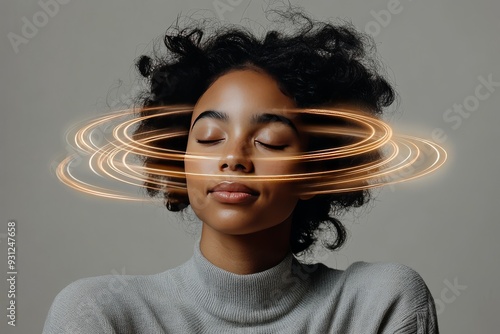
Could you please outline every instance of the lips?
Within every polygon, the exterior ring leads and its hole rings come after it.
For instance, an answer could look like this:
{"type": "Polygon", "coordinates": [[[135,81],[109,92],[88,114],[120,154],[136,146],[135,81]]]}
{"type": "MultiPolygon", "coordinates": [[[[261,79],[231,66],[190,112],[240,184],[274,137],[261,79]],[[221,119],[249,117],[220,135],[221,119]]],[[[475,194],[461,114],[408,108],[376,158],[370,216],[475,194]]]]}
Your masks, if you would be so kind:
{"type": "Polygon", "coordinates": [[[252,201],[256,199],[259,194],[257,191],[243,184],[234,182],[223,181],[207,191],[214,199],[222,203],[230,204],[243,203],[252,201]]]}
{"type": "Polygon", "coordinates": [[[209,194],[211,192],[233,192],[246,193],[252,195],[258,195],[258,192],[254,190],[243,184],[234,182],[224,181],[215,186],[209,190],[209,194]]]}

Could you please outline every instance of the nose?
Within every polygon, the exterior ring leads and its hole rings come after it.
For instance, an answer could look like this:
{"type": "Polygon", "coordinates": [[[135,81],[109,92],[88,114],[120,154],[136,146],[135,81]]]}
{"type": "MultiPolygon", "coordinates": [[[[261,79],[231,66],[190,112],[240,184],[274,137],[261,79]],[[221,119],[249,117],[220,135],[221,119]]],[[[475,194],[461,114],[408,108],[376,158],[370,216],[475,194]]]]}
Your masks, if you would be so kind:
{"type": "Polygon", "coordinates": [[[248,173],[253,172],[254,166],[251,158],[250,153],[247,147],[244,143],[239,142],[237,143],[233,143],[229,145],[223,154],[219,162],[219,169],[222,171],[238,171],[248,173]]]}

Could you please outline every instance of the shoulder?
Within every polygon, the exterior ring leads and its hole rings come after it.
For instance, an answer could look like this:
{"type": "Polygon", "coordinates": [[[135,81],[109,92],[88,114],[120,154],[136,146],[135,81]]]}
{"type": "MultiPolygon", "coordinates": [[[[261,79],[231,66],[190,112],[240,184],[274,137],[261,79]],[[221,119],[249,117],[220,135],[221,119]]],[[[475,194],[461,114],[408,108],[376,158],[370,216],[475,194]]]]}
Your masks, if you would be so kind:
{"type": "Polygon", "coordinates": [[[380,326],[389,328],[395,332],[420,332],[425,329],[424,333],[438,333],[436,312],[433,298],[425,282],[419,273],[407,266],[397,263],[389,263],[377,262],[373,263],[357,262],[351,265],[343,272],[345,288],[355,291],[356,299],[362,300],[373,309],[378,309],[382,317],[380,326]]]}
{"type": "Polygon", "coordinates": [[[402,264],[377,262],[373,263],[359,262],[355,262],[346,269],[342,275],[344,289],[352,291],[363,299],[371,299],[380,301],[392,305],[397,304],[408,309],[408,311],[417,312],[426,309],[431,296],[427,287],[422,277],[413,269],[402,264]]]}
{"type": "Polygon", "coordinates": [[[168,290],[169,274],[175,270],[171,269],[162,273],[150,275],[125,275],[113,274],[79,279],[67,285],[57,294],[49,310],[44,327],[43,334],[60,333],[116,333],[118,328],[127,331],[129,326],[133,326],[135,316],[133,310],[139,308],[143,308],[157,294],[168,290]]]}
{"type": "Polygon", "coordinates": [[[82,306],[82,302],[93,303],[97,305],[104,306],[107,304],[114,303],[120,299],[132,294],[137,291],[136,288],[141,279],[141,276],[131,275],[104,275],[102,276],[90,277],[79,279],[71,283],[62,289],[55,298],[54,302],[62,303],[66,304],[75,303],[75,299],[79,301],[78,305],[82,306]]]}
{"type": "Polygon", "coordinates": [[[426,284],[420,275],[413,269],[405,265],[397,263],[376,262],[372,263],[362,262],[355,262],[348,267],[343,273],[346,283],[354,283],[358,285],[369,287],[379,290],[385,290],[394,294],[407,293],[413,291],[417,293],[422,292],[427,290],[426,284]]]}
{"type": "Polygon", "coordinates": [[[364,262],[355,262],[349,266],[344,270],[339,270],[330,268],[321,263],[310,265],[301,264],[302,270],[316,273],[315,278],[325,283],[327,282],[331,286],[332,283],[340,288],[352,288],[356,290],[365,290],[375,293],[379,292],[381,293],[398,294],[413,291],[417,293],[427,290],[427,286],[422,278],[416,271],[409,267],[398,263],[376,262],[372,263],[364,262]]]}
{"type": "Polygon", "coordinates": [[[122,285],[118,284],[118,275],[107,275],[103,276],[90,277],[77,280],[64,287],[56,296],[50,308],[45,323],[43,333],[109,333],[113,333],[113,328],[110,305],[116,305],[115,308],[120,306],[116,302],[123,298],[119,296],[125,291],[123,284],[133,282],[134,280],[133,276],[127,278],[121,277],[122,285]]]}
{"type": "Polygon", "coordinates": [[[377,329],[376,333],[438,333],[437,320],[434,301],[422,277],[413,268],[397,263],[381,263],[355,262],[343,271],[329,268],[322,266],[318,273],[318,287],[325,303],[332,306],[333,317],[340,328],[355,328],[363,332],[368,328],[377,329]]]}

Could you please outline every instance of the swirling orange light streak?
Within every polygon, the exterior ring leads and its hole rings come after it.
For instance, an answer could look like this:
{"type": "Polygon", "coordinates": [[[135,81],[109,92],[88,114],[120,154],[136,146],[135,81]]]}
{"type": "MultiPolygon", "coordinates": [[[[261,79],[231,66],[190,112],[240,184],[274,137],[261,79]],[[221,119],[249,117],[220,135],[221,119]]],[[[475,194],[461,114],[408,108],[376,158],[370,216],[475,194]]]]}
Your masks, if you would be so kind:
{"type": "Polygon", "coordinates": [[[114,193],[108,189],[96,186],[79,180],[72,175],[69,169],[71,161],[74,159],[71,155],[62,161],[58,166],[56,170],[56,174],[60,181],[72,188],[87,194],[113,199],[125,200],[134,201],[147,201],[147,199],[122,195],[118,193],[114,193]]]}
{"type": "MultiPolygon", "coordinates": [[[[330,188],[343,183],[349,183],[357,180],[348,178],[344,180],[335,182],[324,182],[315,185],[316,188],[325,187],[328,189],[322,190],[316,190],[304,193],[309,194],[320,194],[336,192],[344,192],[367,189],[397,183],[414,179],[428,174],[434,171],[441,166],[446,161],[447,155],[445,150],[439,146],[426,140],[419,138],[406,136],[401,138],[402,140],[413,141],[409,143],[417,148],[417,154],[413,151],[414,158],[402,166],[399,162],[399,167],[390,169],[382,172],[376,173],[370,176],[371,179],[376,179],[382,176],[394,176],[404,168],[408,167],[417,160],[421,150],[416,145],[418,142],[426,144],[433,150],[435,151],[436,157],[430,165],[420,171],[416,172],[410,176],[405,175],[404,178],[392,180],[385,179],[382,181],[365,185],[353,187],[347,187],[339,189],[339,191],[333,191],[330,188]]],[[[358,178],[357,181],[364,181],[364,178],[358,178]]]]}
{"type": "MultiPolygon", "coordinates": [[[[254,182],[307,181],[308,185],[302,193],[311,194],[335,193],[366,189],[411,180],[423,176],[436,170],[447,160],[446,151],[441,147],[427,140],[415,137],[394,135],[389,125],[375,117],[346,109],[331,110],[321,109],[294,109],[289,112],[306,113],[340,118],[355,124],[351,127],[327,126],[303,126],[302,131],[327,137],[343,135],[360,139],[353,143],[339,147],[334,147],[281,158],[258,158],[263,160],[270,159],[274,161],[288,159],[306,163],[315,161],[344,158],[383,149],[391,151],[384,158],[357,165],[334,170],[283,175],[247,175],[227,176],[189,173],[192,176],[210,178],[243,179],[254,182]],[[403,170],[413,168],[410,175],[403,170]],[[423,164],[417,161],[424,158],[423,164]]],[[[164,161],[179,161],[185,159],[214,159],[215,157],[204,155],[191,154],[163,147],[156,147],[148,143],[187,135],[186,130],[151,131],[141,133],[141,139],[134,140],[129,134],[133,126],[142,120],[157,117],[167,117],[191,112],[192,108],[158,107],[140,110],[144,114],[155,110],[155,113],[120,122],[111,131],[112,135],[103,146],[93,140],[94,133],[104,125],[133,114],[133,110],[122,110],[73,127],[67,134],[75,133],[73,146],[90,157],[88,163],[90,170],[96,175],[133,186],[144,187],[144,182],[153,185],[156,190],[163,190],[166,186],[186,191],[185,183],[167,179],[170,178],[184,179],[187,173],[162,165],[160,169],[131,163],[127,161],[131,154],[160,159],[164,161]]],[[[78,159],[73,155],[63,160],[58,166],[56,173],[61,182],[79,191],[96,196],[125,200],[144,201],[148,199],[128,195],[82,181],[70,171],[72,162],[78,159]]]]}
{"type": "MultiPolygon", "coordinates": [[[[99,150],[99,146],[94,144],[92,149],[92,145],[89,145],[86,139],[87,137],[92,144],[92,132],[103,124],[113,121],[114,119],[121,118],[125,116],[133,114],[133,110],[121,110],[111,114],[100,117],[93,121],[88,124],[84,124],[83,127],[79,127],[75,135],[76,140],[75,141],[76,147],[88,154],[90,154],[98,150],[99,150]]],[[[68,137],[66,142],[69,142],[68,137]]],[[[74,128],[78,126],[72,127],[74,128]]]]}
{"type": "MultiPolygon", "coordinates": [[[[357,143],[346,145],[342,147],[334,147],[330,149],[317,151],[284,158],[260,158],[263,160],[271,160],[275,161],[280,159],[306,161],[312,161],[321,160],[336,157],[340,158],[360,154],[380,148],[389,141],[392,135],[392,129],[385,123],[371,116],[346,110],[337,110],[303,109],[298,110],[291,109],[287,112],[293,112],[297,113],[302,112],[343,118],[360,123],[370,130],[363,140],[357,143]],[[379,138],[370,143],[375,134],[379,134],[379,138]]],[[[154,117],[170,116],[174,114],[172,110],[158,114],[141,117],[123,123],[117,126],[113,132],[114,138],[134,153],[140,153],[154,158],[178,160],[191,159],[212,159],[211,157],[189,154],[169,149],[161,148],[143,144],[141,141],[136,141],[130,137],[127,133],[130,128],[140,121],[154,117]],[[158,150],[178,153],[156,153],[158,150]]],[[[306,127],[305,130],[314,133],[331,133],[332,128],[306,127]]],[[[168,133],[154,137],[156,139],[168,139],[176,136],[172,133],[168,133]]],[[[177,114],[191,112],[191,109],[184,109],[174,113],[177,114]]],[[[359,131],[352,131],[349,135],[359,134],[359,131]]],[[[182,135],[187,134],[184,132],[176,133],[182,135]]]]}

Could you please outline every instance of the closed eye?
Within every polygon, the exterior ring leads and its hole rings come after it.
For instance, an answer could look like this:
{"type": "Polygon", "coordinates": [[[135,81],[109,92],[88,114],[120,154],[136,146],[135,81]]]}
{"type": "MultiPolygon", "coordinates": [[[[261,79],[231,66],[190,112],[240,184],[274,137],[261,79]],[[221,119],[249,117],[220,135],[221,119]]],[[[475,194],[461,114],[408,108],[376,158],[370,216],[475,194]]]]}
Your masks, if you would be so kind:
{"type": "Polygon", "coordinates": [[[274,145],[266,144],[262,142],[257,141],[257,143],[258,143],[263,146],[269,149],[276,150],[283,150],[290,145],[274,145]]]}
{"type": "Polygon", "coordinates": [[[197,143],[202,144],[214,144],[223,140],[224,139],[216,139],[214,140],[196,140],[197,143]]]}

